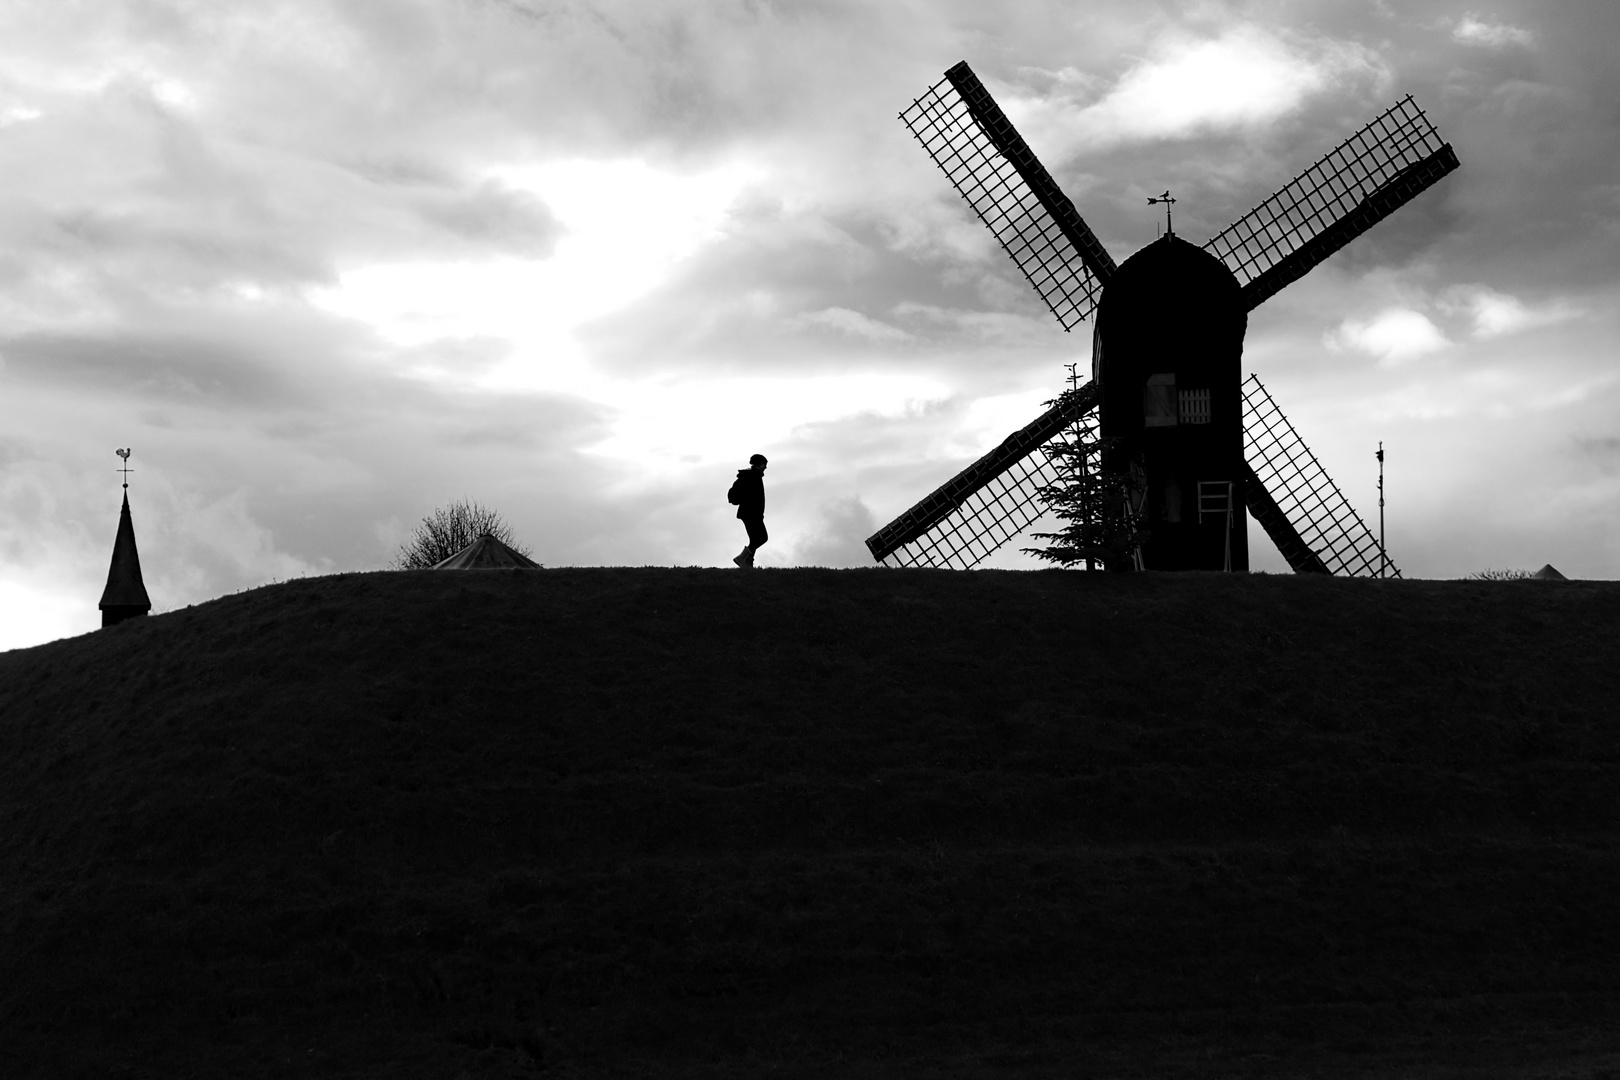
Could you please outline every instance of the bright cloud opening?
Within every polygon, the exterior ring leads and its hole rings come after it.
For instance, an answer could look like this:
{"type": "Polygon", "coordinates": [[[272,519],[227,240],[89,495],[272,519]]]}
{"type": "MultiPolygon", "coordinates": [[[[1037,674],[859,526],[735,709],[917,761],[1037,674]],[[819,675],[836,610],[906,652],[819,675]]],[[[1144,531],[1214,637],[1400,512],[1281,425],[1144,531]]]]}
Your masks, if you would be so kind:
{"type": "Polygon", "coordinates": [[[550,258],[526,259],[503,256],[477,261],[391,262],[344,271],[337,286],[312,292],[311,300],[328,310],[364,322],[390,343],[413,347],[444,339],[499,338],[513,343],[512,361],[479,381],[508,388],[586,390],[587,379],[573,331],[582,324],[623,307],[665,281],[675,266],[721,235],[727,211],[753,174],[742,166],[729,166],[693,175],[670,173],[639,161],[573,161],[491,170],[494,178],[538,196],[558,217],[566,231],[550,258]]]}
{"type": "Polygon", "coordinates": [[[1530,32],[1507,24],[1486,22],[1470,12],[1460,19],[1452,33],[1454,40],[1469,45],[1491,48],[1504,48],[1513,46],[1528,47],[1534,39],[1530,32]]]}
{"type": "Polygon", "coordinates": [[[76,594],[71,583],[52,581],[42,586],[37,577],[26,581],[13,578],[0,578],[0,610],[5,616],[0,622],[0,651],[30,646],[91,631],[99,625],[93,601],[87,605],[82,596],[76,594]]]}
{"type": "Polygon", "coordinates": [[[1390,308],[1367,320],[1347,319],[1335,330],[1326,335],[1325,342],[1331,349],[1354,349],[1376,357],[1384,364],[1395,364],[1447,348],[1451,343],[1427,316],[1417,311],[1405,308],[1390,308]]]}
{"type": "Polygon", "coordinates": [[[21,106],[13,106],[0,111],[0,129],[19,123],[24,123],[38,119],[43,116],[43,112],[36,108],[21,106]]]}
{"type": "Polygon", "coordinates": [[[1383,71],[1373,54],[1354,43],[1286,38],[1257,27],[1245,25],[1212,39],[1176,41],[1128,70],[1101,99],[1080,108],[1068,95],[1088,88],[1089,80],[1060,77],[1057,97],[1038,100],[1005,95],[1005,108],[1019,128],[1031,130],[1033,140],[1062,152],[1122,142],[1183,138],[1209,131],[1259,126],[1298,110],[1308,98],[1353,77],[1383,71]]]}
{"type": "Polygon", "coordinates": [[[1448,302],[1448,306],[1468,312],[1474,322],[1474,337],[1486,339],[1568,320],[1581,313],[1575,305],[1562,301],[1556,301],[1537,307],[1527,305],[1516,297],[1481,287],[1458,289],[1448,302]]]}

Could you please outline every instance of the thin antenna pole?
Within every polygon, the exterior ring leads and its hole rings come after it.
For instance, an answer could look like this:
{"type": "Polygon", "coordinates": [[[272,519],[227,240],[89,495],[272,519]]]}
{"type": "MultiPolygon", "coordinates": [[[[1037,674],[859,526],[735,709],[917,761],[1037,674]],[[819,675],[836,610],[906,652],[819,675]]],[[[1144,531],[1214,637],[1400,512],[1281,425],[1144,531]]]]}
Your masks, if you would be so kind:
{"type": "Polygon", "coordinates": [[[1376,456],[1379,466],[1378,488],[1379,494],[1379,519],[1380,529],[1379,536],[1380,558],[1379,577],[1384,579],[1388,562],[1385,544],[1384,519],[1385,515],[1384,508],[1385,504],[1384,489],[1384,450],[1380,440],[1376,456]]]}
{"type": "Polygon", "coordinates": [[[130,448],[115,449],[115,453],[124,461],[119,470],[123,475],[123,482],[122,487],[127,493],[128,485],[127,477],[132,470],[128,467],[127,463],[132,451],[130,448]]]}

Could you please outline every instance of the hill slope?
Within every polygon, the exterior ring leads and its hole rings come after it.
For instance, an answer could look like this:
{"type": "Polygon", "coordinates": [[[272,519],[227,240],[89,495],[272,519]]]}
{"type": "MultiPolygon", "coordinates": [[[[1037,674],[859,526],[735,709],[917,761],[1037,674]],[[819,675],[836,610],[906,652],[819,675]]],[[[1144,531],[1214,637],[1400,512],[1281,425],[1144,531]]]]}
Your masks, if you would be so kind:
{"type": "Polygon", "coordinates": [[[1485,1067],[1494,1075],[1595,1075],[1619,1066],[1620,586],[1607,583],[1357,581],[1274,576],[601,569],[367,574],[294,581],[0,658],[0,1041],[21,1076],[141,1076],[912,1075],[1346,1074],[1485,1067]]]}

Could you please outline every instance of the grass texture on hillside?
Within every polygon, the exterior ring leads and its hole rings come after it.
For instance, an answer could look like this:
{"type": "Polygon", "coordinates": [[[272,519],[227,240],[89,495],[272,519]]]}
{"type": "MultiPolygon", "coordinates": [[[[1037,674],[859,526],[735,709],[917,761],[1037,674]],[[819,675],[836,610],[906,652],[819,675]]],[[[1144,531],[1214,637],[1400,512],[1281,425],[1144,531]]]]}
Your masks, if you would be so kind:
{"type": "Polygon", "coordinates": [[[44,1077],[920,1076],[1393,1075],[1613,1076],[1620,1067],[1620,668],[1620,587],[1609,583],[1356,581],[1305,576],[802,570],[747,572],[651,569],[367,573],[289,582],[0,658],[0,1073],[44,1077]]]}

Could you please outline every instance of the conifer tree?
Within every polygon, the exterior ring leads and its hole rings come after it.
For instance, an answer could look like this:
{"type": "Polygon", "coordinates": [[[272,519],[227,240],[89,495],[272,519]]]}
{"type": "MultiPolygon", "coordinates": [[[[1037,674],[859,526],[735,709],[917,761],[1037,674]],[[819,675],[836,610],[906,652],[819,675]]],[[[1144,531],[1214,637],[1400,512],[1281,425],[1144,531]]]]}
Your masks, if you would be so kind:
{"type": "MultiPolygon", "coordinates": [[[[1050,541],[1046,546],[1021,549],[1039,558],[1065,566],[1084,562],[1087,567],[1118,571],[1131,570],[1138,547],[1147,536],[1142,528],[1142,514],[1135,507],[1135,486],[1129,473],[1108,467],[1115,455],[1104,452],[1113,449],[1119,440],[1099,437],[1094,415],[1077,423],[1066,435],[1043,448],[1059,475],[1056,481],[1037,490],[1037,496],[1064,525],[1058,532],[1032,534],[1033,539],[1050,541]]],[[[1057,404],[1077,391],[1070,389],[1048,405],[1057,404]]]]}

